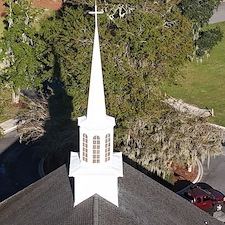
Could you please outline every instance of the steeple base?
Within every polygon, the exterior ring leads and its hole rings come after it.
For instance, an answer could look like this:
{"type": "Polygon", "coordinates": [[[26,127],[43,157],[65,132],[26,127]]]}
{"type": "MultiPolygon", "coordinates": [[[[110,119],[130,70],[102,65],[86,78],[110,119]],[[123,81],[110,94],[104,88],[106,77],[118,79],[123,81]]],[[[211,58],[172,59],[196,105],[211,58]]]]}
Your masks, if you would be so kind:
{"type": "Polygon", "coordinates": [[[70,167],[69,172],[69,176],[74,178],[75,185],[74,186],[74,199],[75,197],[74,206],[75,206],[95,194],[97,194],[104,198],[113,204],[118,206],[118,177],[123,177],[123,168],[122,153],[113,153],[113,158],[110,164],[101,165],[94,167],[90,167],[87,165],[81,164],[78,153],[72,152],[71,151],[70,167]]]}

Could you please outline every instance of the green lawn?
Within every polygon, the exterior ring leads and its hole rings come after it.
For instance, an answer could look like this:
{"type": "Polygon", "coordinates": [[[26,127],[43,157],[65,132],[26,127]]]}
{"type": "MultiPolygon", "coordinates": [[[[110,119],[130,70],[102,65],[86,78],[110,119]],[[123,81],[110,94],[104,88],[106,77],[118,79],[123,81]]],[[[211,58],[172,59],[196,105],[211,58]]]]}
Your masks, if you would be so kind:
{"type": "Polygon", "coordinates": [[[2,36],[4,28],[4,23],[3,22],[4,18],[1,18],[0,16],[0,38],[2,36]]]}
{"type": "Polygon", "coordinates": [[[182,72],[183,78],[181,75],[177,80],[177,85],[169,86],[165,87],[166,93],[176,98],[180,98],[188,103],[196,105],[201,108],[205,108],[214,109],[215,113],[215,117],[211,117],[211,122],[221,125],[225,126],[225,22],[216,24],[209,26],[220,26],[224,33],[224,38],[212,51],[209,58],[204,58],[203,63],[198,63],[195,61],[186,65],[182,72]]]}
{"type": "Polygon", "coordinates": [[[9,90],[5,90],[0,92],[0,107],[3,107],[1,108],[0,109],[0,123],[12,118],[14,118],[28,111],[28,104],[26,100],[26,99],[21,96],[20,99],[20,103],[18,104],[13,104],[11,100],[11,94],[9,90]]]}

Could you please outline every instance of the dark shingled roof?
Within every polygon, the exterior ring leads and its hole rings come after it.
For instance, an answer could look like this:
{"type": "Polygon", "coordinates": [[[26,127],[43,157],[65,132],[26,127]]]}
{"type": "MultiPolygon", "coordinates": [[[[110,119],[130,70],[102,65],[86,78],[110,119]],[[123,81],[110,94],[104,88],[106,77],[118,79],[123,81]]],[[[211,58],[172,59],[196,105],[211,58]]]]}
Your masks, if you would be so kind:
{"type": "Polygon", "coordinates": [[[68,225],[72,224],[79,225],[151,225],[151,224],[158,225],[204,225],[206,220],[211,225],[221,225],[222,223],[203,211],[194,206],[171,191],[127,164],[124,162],[124,177],[119,179],[119,208],[97,195],[93,196],[73,208],[73,196],[67,173],[65,166],[61,167],[45,177],[4,201],[0,205],[0,224],[3,225],[68,225]]]}

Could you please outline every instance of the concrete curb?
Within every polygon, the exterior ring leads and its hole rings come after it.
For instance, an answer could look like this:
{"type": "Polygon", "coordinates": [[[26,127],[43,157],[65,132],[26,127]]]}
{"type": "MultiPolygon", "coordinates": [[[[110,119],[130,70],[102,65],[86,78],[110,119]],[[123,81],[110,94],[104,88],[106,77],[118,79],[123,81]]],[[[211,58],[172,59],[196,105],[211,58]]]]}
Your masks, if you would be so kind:
{"type": "Polygon", "coordinates": [[[196,183],[200,182],[201,178],[202,180],[203,172],[203,168],[202,164],[199,159],[196,160],[198,168],[198,173],[196,177],[192,183],[190,180],[191,184],[190,184],[178,191],[175,193],[179,194],[183,193],[186,189],[187,191],[191,185],[196,183]]]}
{"type": "Polygon", "coordinates": [[[44,171],[44,166],[43,166],[45,159],[46,158],[42,158],[40,162],[39,161],[38,170],[40,176],[43,177],[46,175],[44,171]]]}
{"type": "Polygon", "coordinates": [[[202,179],[203,173],[203,168],[202,164],[199,159],[195,160],[197,161],[198,171],[198,173],[196,177],[192,183],[196,183],[200,181],[202,179]]]}

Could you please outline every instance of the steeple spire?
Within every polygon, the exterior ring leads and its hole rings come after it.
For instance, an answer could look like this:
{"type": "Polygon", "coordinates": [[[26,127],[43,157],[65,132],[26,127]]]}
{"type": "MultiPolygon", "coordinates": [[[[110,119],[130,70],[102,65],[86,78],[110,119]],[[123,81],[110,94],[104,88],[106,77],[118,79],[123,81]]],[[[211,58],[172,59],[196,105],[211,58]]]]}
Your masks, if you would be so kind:
{"type": "Polygon", "coordinates": [[[106,115],[106,111],[104,91],[102,70],[97,19],[97,15],[101,13],[97,11],[97,6],[95,1],[95,11],[90,13],[95,15],[95,29],[93,50],[89,94],[87,116],[78,117],[79,133],[80,153],[75,152],[71,152],[70,163],[69,176],[75,177],[74,190],[74,204],[75,206],[86,199],[95,194],[98,194],[118,207],[118,178],[123,176],[122,152],[113,152],[113,140],[114,134],[115,118],[108,115],[106,115]]]}
{"type": "Polygon", "coordinates": [[[88,104],[87,113],[87,120],[92,120],[99,121],[105,118],[106,116],[106,110],[105,101],[104,90],[103,79],[102,68],[100,50],[99,38],[98,29],[98,24],[97,15],[103,13],[103,11],[99,12],[97,10],[96,0],[95,3],[95,11],[93,12],[89,12],[90,14],[94,14],[95,16],[95,31],[94,38],[93,53],[92,57],[91,74],[89,92],[88,104]]]}

